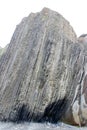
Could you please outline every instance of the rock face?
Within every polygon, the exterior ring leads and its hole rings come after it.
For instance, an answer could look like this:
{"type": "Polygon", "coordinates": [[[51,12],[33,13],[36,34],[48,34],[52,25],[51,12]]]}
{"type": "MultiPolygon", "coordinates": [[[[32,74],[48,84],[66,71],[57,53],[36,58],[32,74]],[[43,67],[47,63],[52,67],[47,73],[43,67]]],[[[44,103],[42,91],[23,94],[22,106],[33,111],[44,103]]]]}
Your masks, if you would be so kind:
{"type": "Polygon", "coordinates": [[[87,43],[87,34],[83,34],[78,38],[78,42],[83,43],[87,43]]]}
{"type": "Polygon", "coordinates": [[[0,47],[0,57],[5,53],[8,47],[8,46],[7,44],[4,48],[0,47]]]}
{"type": "Polygon", "coordinates": [[[0,56],[2,52],[2,47],[0,47],[0,56]]]}
{"type": "Polygon", "coordinates": [[[87,116],[87,100],[86,102],[87,92],[87,62],[86,64],[87,58],[86,53],[87,47],[86,43],[78,43],[78,41],[75,33],[67,20],[66,20],[58,13],[46,8],[45,8],[40,12],[35,14],[31,13],[28,17],[24,18],[21,23],[17,26],[12,38],[11,42],[5,54],[1,57],[0,62],[0,120],[17,121],[46,121],[57,122],[58,120],[62,120],[71,124],[79,125],[86,124],[87,116]]]}
{"type": "Polygon", "coordinates": [[[2,55],[3,49],[4,48],[0,47],[0,57],[2,55]]]}

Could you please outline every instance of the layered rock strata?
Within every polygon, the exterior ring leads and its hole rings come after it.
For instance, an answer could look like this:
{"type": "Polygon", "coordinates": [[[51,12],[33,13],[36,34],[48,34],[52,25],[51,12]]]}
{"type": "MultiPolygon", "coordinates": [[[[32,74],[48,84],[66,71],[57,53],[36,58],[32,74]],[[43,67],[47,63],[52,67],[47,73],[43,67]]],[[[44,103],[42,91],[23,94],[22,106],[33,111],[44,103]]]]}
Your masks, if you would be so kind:
{"type": "Polygon", "coordinates": [[[46,8],[45,8],[40,12],[35,14],[31,13],[28,17],[24,18],[21,23],[17,26],[10,43],[8,48],[5,54],[1,57],[0,62],[0,120],[15,121],[43,121],[58,122],[58,120],[62,120],[71,124],[78,125],[85,125],[87,118],[87,108],[86,99],[87,91],[86,93],[87,85],[87,55],[87,44],[85,43],[78,42],[76,35],[73,29],[70,25],[69,22],[56,12],[46,8]]]}

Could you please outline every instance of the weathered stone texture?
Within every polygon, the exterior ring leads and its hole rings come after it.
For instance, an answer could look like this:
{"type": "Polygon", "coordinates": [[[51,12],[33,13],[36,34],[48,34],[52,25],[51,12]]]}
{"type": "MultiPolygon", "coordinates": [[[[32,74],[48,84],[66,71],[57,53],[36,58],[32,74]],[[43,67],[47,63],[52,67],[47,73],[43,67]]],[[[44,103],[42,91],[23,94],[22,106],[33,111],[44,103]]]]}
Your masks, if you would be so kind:
{"type": "Polygon", "coordinates": [[[11,42],[5,54],[1,57],[0,62],[0,120],[5,120],[18,121],[23,120],[46,121],[56,122],[60,119],[66,122],[73,124],[79,124],[77,125],[84,124],[82,120],[85,120],[87,116],[86,115],[87,105],[85,109],[84,105],[87,101],[85,101],[86,93],[87,74],[86,69],[87,64],[86,61],[86,51],[87,45],[85,44],[78,43],[76,35],[73,30],[73,29],[65,19],[58,13],[46,8],[45,8],[39,13],[33,14],[32,12],[28,17],[24,18],[21,23],[17,26],[12,38],[11,42]],[[80,116],[77,115],[80,114],[80,116]],[[80,113],[81,110],[81,115],[80,113]]]}

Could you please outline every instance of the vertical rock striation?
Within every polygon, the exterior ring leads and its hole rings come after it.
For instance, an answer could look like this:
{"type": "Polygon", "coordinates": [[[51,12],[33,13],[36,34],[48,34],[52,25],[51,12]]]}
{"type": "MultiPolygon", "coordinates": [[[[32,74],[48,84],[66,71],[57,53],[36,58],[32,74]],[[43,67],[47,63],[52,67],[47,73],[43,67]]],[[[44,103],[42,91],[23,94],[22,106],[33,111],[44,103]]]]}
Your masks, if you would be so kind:
{"type": "Polygon", "coordinates": [[[8,48],[5,54],[1,57],[0,62],[0,120],[21,121],[47,121],[56,122],[61,119],[66,122],[79,125],[79,124],[83,123],[83,120],[79,118],[78,114],[85,119],[86,113],[86,109],[82,106],[86,105],[85,96],[86,98],[86,85],[87,79],[86,66],[86,44],[82,44],[77,42],[77,38],[75,33],[67,20],[66,20],[59,14],[45,7],[41,12],[35,14],[31,13],[28,17],[24,18],[21,23],[17,26],[10,43],[8,48]],[[80,113],[81,110],[81,115],[80,113]]]}

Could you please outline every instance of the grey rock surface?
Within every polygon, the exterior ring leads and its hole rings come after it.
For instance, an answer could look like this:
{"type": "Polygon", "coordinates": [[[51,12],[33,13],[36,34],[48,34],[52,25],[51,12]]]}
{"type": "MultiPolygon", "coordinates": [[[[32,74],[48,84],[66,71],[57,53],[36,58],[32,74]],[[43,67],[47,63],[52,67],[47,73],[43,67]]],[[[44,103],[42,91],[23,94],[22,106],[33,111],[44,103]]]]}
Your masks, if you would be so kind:
{"type": "Polygon", "coordinates": [[[2,47],[0,47],[0,56],[2,52],[2,47]]]}
{"type": "Polygon", "coordinates": [[[86,95],[86,83],[87,78],[86,74],[87,74],[86,70],[87,64],[86,62],[87,58],[86,53],[87,47],[86,43],[79,43],[77,39],[76,35],[73,29],[67,20],[63,18],[60,14],[45,7],[41,12],[35,14],[31,13],[28,17],[24,18],[21,23],[17,26],[12,38],[12,39],[6,52],[0,59],[0,120],[15,121],[44,121],[57,122],[58,120],[62,120],[71,124],[79,125],[86,124],[87,117],[86,112],[87,107],[85,99],[86,95]]]}
{"type": "Polygon", "coordinates": [[[5,53],[8,47],[8,43],[4,48],[0,47],[0,57],[5,53]]]}

